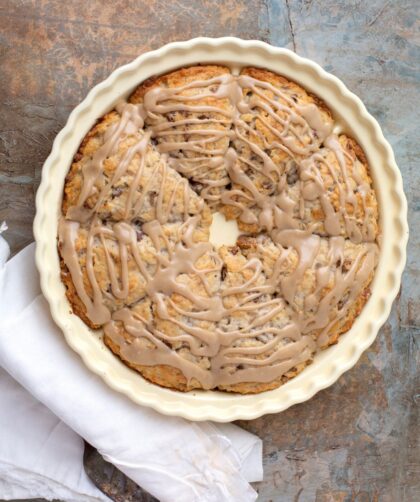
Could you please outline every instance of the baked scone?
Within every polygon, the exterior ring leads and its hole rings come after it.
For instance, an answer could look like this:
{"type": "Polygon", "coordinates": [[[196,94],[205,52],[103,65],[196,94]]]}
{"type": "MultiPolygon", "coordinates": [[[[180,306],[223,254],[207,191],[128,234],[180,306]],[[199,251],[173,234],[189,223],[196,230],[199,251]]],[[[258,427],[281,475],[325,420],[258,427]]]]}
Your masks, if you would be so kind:
{"type": "Polygon", "coordinates": [[[226,67],[211,65],[186,68],[146,81],[137,88],[130,98],[130,102],[143,104],[148,111],[145,122],[156,140],[162,153],[168,153],[169,157],[168,164],[191,181],[192,186],[210,206],[219,203],[224,187],[231,182],[226,172],[225,158],[231,135],[234,104],[229,97],[231,82],[230,70],[226,67]]]}
{"type": "Polygon", "coordinates": [[[238,80],[242,97],[239,120],[235,121],[235,133],[233,142],[236,154],[236,162],[231,168],[232,190],[224,192],[223,199],[226,205],[223,209],[227,217],[237,219],[240,227],[245,231],[257,231],[263,227],[270,231],[272,227],[272,218],[267,213],[273,212],[276,205],[281,208],[282,204],[274,200],[288,182],[295,177],[297,161],[306,158],[312,153],[317,151],[321,143],[331,131],[333,123],[329,110],[318,98],[308,93],[300,86],[284,77],[262,69],[244,68],[238,80]],[[235,171],[246,174],[246,178],[235,176],[235,171]]]}
{"type": "Polygon", "coordinates": [[[103,328],[105,344],[127,364],[153,383],[179,390],[214,389],[249,394],[274,389],[300,372],[320,350],[332,344],[351,327],[369,297],[371,284],[378,258],[378,207],[367,160],[358,142],[344,134],[333,135],[334,118],[324,103],[294,82],[263,69],[246,68],[234,76],[226,66],[210,65],[184,68],[142,83],[126,102],[121,102],[92,128],[80,146],[66,180],[59,229],[59,247],[63,279],[73,311],[92,328],[103,328]],[[242,233],[234,246],[216,248],[208,241],[212,215],[216,210],[237,221],[242,233]]]}

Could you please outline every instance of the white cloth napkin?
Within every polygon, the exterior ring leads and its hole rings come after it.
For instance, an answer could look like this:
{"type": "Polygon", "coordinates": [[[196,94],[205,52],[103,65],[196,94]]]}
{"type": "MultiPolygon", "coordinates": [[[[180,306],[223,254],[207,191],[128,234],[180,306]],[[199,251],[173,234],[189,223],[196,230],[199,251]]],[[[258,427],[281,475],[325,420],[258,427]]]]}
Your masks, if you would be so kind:
{"type": "Polygon", "coordinates": [[[86,475],[83,468],[83,458],[84,444],[82,438],[61,421],[47,408],[34,398],[0,367],[0,394],[1,398],[0,415],[0,498],[5,500],[39,497],[69,501],[82,501],[89,502],[110,500],[97,489],[86,475]]]}
{"type": "MultiPolygon", "coordinates": [[[[31,496],[57,497],[63,500],[106,500],[87,478],[82,468],[82,444],[75,432],[96,447],[101,454],[147,491],[163,502],[196,502],[253,501],[258,496],[248,482],[262,480],[262,444],[259,438],[231,424],[192,423],[180,418],[162,416],[152,410],[138,406],[122,395],[109,388],[101,379],[86,368],[79,357],[66,344],[61,332],[52,321],[47,303],[40,293],[38,276],[34,263],[33,243],[0,268],[0,364],[27,392],[1,373],[0,456],[0,480],[8,471],[11,491],[14,485],[17,490],[3,493],[5,487],[0,484],[0,497],[14,498],[27,481],[20,471],[30,471],[43,478],[50,494],[34,492],[31,496]],[[13,435],[19,436],[24,431],[29,437],[14,448],[13,435]],[[68,495],[53,492],[56,483],[69,489],[68,495]],[[41,445],[50,446],[44,453],[41,445]],[[76,497],[77,491],[81,492],[81,498],[76,497]],[[73,475],[79,473],[80,479],[73,475]]],[[[4,241],[0,235],[0,260],[6,257],[4,241]]]]}

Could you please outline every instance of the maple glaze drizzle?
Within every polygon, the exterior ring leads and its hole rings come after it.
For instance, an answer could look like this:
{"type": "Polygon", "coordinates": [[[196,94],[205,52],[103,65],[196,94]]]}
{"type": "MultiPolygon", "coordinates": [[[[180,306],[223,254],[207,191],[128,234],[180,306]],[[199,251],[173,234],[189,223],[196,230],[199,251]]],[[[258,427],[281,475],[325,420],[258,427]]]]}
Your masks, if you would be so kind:
{"type": "Polygon", "coordinates": [[[145,94],[142,104],[118,103],[119,120],[111,125],[104,135],[102,144],[82,168],[83,182],[77,203],[69,208],[59,224],[60,251],[88,317],[94,324],[103,325],[105,334],[120,347],[122,357],[132,363],[149,366],[168,365],[179,369],[190,383],[194,378],[206,389],[246,382],[270,382],[311,359],[316,351],[328,344],[329,330],[344,317],[369,282],[377,262],[378,249],[366,199],[371,189],[358,172],[356,163],[344,149],[315,104],[298,104],[286,93],[269,83],[244,75],[225,74],[206,80],[197,80],[176,88],[154,87],[145,94]],[[194,233],[200,226],[204,200],[216,209],[223,205],[236,206],[241,221],[258,225],[282,250],[269,276],[264,275],[261,259],[251,255],[241,271],[244,281],[237,286],[224,281],[215,293],[209,282],[211,275],[220,274],[225,262],[209,242],[195,242],[194,233]],[[111,309],[105,306],[103,294],[95,276],[93,253],[96,241],[103,246],[113,297],[123,301],[129,296],[128,256],[133,258],[146,285],[145,290],[152,303],[154,315],[173,324],[178,334],[169,335],[158,329],[153,320],[147,319],[128,307],[111,309]],[[274,148],[282,151],[298,165],[303,201],[319,199],[325,216],[324,225],[329,247],[326,264],[316,264],[322,239],[309,228],[303,230],[296,215],[302,212],[302,201],[294,202],[286,193],[286,174],[268,154],[274,148]],[[154,218],[142,224],[142,232],[149,237],[155,248],[156,270],[150,272],[139,255],[137,235],[132,223],[143,207],[148,187],[139,188],[148,152],[152,150],[150,137],[154,137],[163,156],[156,169],[160,172],[160,188],[154,202],[154,218]],[[96,214],[112,188],[134,162],[136,170],[128,189],[123,220],[105,226],[96,214]],[[182,223],[175,243],[169,243],[164,230],[174,205],[178,187],[184,183],[182,223]],[[104,160],[117,153],[121,140],[137,133],[138,141],[126,150],[110,180],[102,186],[99,182],[104,170],[104,160]],[[315,274],[316,289],[305,297],[303,313],[292,313],[298,288],[308,273],[315,274]],[[340,210],[334,211],[318,167],[321,163],[326,166],[339,190],[340,210]],[[243,115],[262,109],[266,115],[257,115],[276,139],[270,144],[244,120],[243,115]],[[345,258],[346,240],[342,235],[342,227],[352,242],[366,242],[346,271],[341,266],[345,258]],[[364,221],[357,221],[347,210],[348,205],[355,207],[357,199],[350,187],[349,164],[363,204],[364,221]],[[203,201],[196,215],[189,214],[191,192],[186,178],[203,185],[200,194],[203,201]],[[90,287],[88,293],[77,249],[78,230],[83,227],[87,231],[85,273],[90,287]],[[249,172],[261,173],[278,187],[273,193],[261,193],[250,178],[249,172]],[[163,203],[164,187],[171,167],[181,174],[165,207],[163,203]],[[243,312],[251,317],[246,327],[227,329],[225,321],[243,312]],[[231,146],[233,141],[242,141],[259,161],[245,159],[231,146]],[[282,273],[282,266],[292,249],[298,254],[295,268],[282,273]],[[199,278],[199,294],[179,280],[180,275],[199,278]],[[118,244],[118,266],[107,249],[106,238],[118,244]],[[339,166],[338,174],[324,154],[326,149],[333,153],[339,166]],[[170,345],[179,342],[193,357],[187,358],[170,345]],[[94,207],[86,207],[86,202],[96,189],[98,193],[94,207]],[[213,265],[206,269],[196,266],[203,257],[213,265]],[[260,135],[264,149],[249,138],[252,134],[260,135]],[[174,295],[185,298],[184,307],[174,301],[174,295]],[[200,358],[208,358],[210,368],[200,365],[200,358]],[[256,339],[266,341],[258,345],[245,343],[256,339]],[[173,119],[173,112],[182,112],[182,119],[173,119]],[[228,107],[217,106],[218,100],[226,100],[228,107]],[[131,335],[130,341],[123,336],[122,327],[131,335]],[[211,104],[199,102],[209,98],[211,104]],[[230,140],[216,145],[220,139],[230,140]],[[283,322],[275,321],[283,314],[283,322]]]}

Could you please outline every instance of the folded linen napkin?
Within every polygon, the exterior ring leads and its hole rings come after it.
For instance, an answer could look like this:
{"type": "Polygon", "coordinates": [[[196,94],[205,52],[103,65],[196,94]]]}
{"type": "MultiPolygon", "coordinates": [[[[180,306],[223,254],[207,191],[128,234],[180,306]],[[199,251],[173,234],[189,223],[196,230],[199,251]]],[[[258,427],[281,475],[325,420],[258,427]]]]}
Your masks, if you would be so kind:
{"type": "Polygon", "coordinates": [[[34,398],[7,373],[4,369],[0,368],[0,394],[1,398],[0,415],[0,498],[8,500],[13,499],[26,499],[36,497],[42,497],[50,500],[57,499],[74,502],[81,501],[87,502],[110,501],[94,485],[86,475],[83,469],[83,456],[84,444],[82,439],[47,408],[34,398]]]}
{"type": "MultiPolygon", "coordinates": [[[[231,424],[192,423],[180,418],[163,416],[152,410],[138,406],[122,395],[107,387],[101,379],[86,368],[79,357],[67,345],[60,330],[52,321],[47,303],[40,293],[38,276],[34,262],[33,243],[0,268],[0,365],[27,390],[28,403],[39,401],[49,409],[42,408],[42,413],[55,415],[74,431],[98,449],[101,454],[147,491],[163,502],[192,502],[253,501],[258,496],[248,482],[262,480],[262,442],[257,437],[231,424]]],[[[76,462],[79,469],[82,464],[81,449],[68,460],[63,453],[70,443],[80,441],[66,426],[56,419],[62,432],[55,428],[56,456],[51,455],[51,462],[76,462]]],[[[4,456],[7,463],[19,469],[22,463],[18,456],[23,452],[9,447],[5,450],[0,440],[0,461],[4,456]]],[[[79,500],[91,500],[86,497],[100,497],[91,485],[84,485],[85,497],[79,500]]],[[[19,422],[30,426],[32,419],[30,404],[25,407],[26,419],[19,422]]],[[[3,407],[2,413],[12,416],[20,411],[13,405],[3,407]]],[[[45,465],[40,474],[45,476],[45,483],[54,478],[45,465]]],[[[0,235],[0,260],[6,257],[4,241],[0,235]]],[[[0,431],[0,436],[12,433],[0,431]]],[[[52,465],[51,471],[60,471],[52,465]]],[[[72,484],[69,490],[78,489],[72,484]]],[[[65,501],[76,499],[62,497],[65,501]]]]}

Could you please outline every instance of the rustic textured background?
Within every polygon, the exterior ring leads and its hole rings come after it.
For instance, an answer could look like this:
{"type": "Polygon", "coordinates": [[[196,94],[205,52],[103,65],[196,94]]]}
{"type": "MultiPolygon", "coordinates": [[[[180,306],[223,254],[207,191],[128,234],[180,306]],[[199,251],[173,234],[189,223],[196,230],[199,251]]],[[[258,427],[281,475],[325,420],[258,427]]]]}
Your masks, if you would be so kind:
{"type": "MultiPolygon", "coordinates": [[[[420,171],[415,162],[419,152],[418,121],[420,49],[418,1],[273,0],[194,1],[190,0],[116,0],[112,1],[2,0],[0,4],[0,220],[7,220],[10,230],[5,234],[15,253],[33,239],[31,229],[34,212],[34,195],[39,182],[42,166],[56,134],[63,126],[72,108],[82,100],[90,88],[108,76],[111,71],[142,53],[168,42],[202,35],[211,36],[233,35],[264,40],[293,50],[316,61],[343,80],[349,88],[361,97],[369,110],[379,121],[394,150],[401,170],[408,199],[411,230],[407,266],[401,291],[389,319],[371,349],[367,351],[358,364],[335,384],[312,399],[283,413],[239,424],[264,439],[265,478],[258,486],[260,501],[341,502],[395,501],[412,502],[420,500],[418,439],[419,435],[418,410],[420,391],[416,371],[419,367],[420,299],[419,290],[420,224],[420,171]]],[[[86,467],[91,476],[116,499],[126,502],[152,500],[102,461],[96,452],[86,449],[86,467]]]]}

